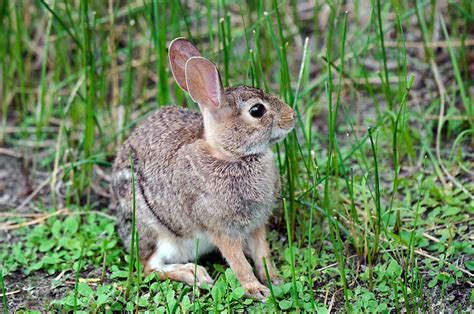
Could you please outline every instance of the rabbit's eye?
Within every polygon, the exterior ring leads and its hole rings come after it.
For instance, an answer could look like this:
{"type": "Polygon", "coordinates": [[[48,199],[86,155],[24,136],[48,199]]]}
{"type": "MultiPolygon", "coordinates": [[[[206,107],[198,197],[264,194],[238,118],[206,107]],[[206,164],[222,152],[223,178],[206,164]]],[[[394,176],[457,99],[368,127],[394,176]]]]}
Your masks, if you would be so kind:
{"type": "Polygon", "coordinates": [[[256,118],[260,118],[265,114],[266,110],[265,106],[263,104],[259,103],[257,103],[250,108],[249,112],[252,117],[256,118]]]}

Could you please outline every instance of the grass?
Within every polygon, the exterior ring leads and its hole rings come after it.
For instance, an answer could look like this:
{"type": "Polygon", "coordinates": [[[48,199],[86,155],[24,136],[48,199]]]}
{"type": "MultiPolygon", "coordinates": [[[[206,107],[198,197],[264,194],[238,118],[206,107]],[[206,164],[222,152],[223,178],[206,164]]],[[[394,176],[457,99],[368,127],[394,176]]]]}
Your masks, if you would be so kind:
{"type": "Polygon", "coordinates": [[[473,182],[474,140],[473,78],[474,4],[468,0],[445,3],[438,0],[422,1],[284,1],[172,1],[152,0],[128,2],[56,1],[35,0],[28,4],[3,1],[0,5],[0,186],[6,192],[0,198],[0,284],[3,310],[89,311],[228,312],[240,311],[343,312],[472,312],[474,186],[473,182]],[[192,39],[204,54],[219,65],[225,85],[251,84],[279,96],[296,110],[296,130],[273,150],[282,176],[282,199],[268,227],[273,262],[286,283],[271,287],[271,296],[266,305],[244,297],[244,289],[219,255],[200,259],[216,282],[212,287],[188,287],[180,283],[159,280],[155,273],[144,278],[137,258],[138,233],[132,239],[127,255],[115,231],[116,220],[109,209],[108,176],[116,151],[136,124],[162,105],[172,104],[198,109],[173,81],[167,61],[167,45],[173,38],[182,36],[192,39]]]}
{"type": "Polygon", "coordinates": [[[0,286],[2,294],[3,308],[5,312],[8,312],[9,306],[8,308],[7,298],[4,285],[3,273],[4,272],[0,271],[0,286]]]}

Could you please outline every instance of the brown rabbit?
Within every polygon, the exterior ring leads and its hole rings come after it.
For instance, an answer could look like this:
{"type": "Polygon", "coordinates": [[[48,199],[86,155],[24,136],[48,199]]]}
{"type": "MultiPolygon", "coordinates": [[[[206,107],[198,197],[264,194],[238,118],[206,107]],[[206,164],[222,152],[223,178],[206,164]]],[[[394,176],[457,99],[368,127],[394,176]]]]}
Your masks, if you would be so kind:
{"type": "Polygon", "coordinates": [[[265,228],[280,191],[279,175],[269,146],[282,139],[292,130],[294,122],[294,110],[275,97],[255,88],[244,86],[223,88],[218,71],[214,64],[199,55],[199,51],[184,38],[177,38],[169,46],[169,58],[172,71],[177,84],[188,93],[201,109],[200,113],[177,107],[164,107],[139,124],[121,148],[113,166],[112,184],[113,200],[117,204],[118,231],[127,249],[131,240],[132,200],[131,170],[129,156],[133,159],[135,172],[136,226],[139,236],[139,256],[146,272],[157,271],[161,278],[179,281],[192,285],[195,277],[198,286],[204,283],[212,284],[213,280],[204,268],[191,263],[195,258],[197,241],[199,257],[217,248],[225,258],[236,275],[248,296],[263,300],[267,298],[270,290],[261,283],[267,283],[263,260],[265,258],[271,282],[278,285],[281,281],[272,269],[265,228]],[[253,259],[258,280],[245,256],[244,252],[253,259]]]}

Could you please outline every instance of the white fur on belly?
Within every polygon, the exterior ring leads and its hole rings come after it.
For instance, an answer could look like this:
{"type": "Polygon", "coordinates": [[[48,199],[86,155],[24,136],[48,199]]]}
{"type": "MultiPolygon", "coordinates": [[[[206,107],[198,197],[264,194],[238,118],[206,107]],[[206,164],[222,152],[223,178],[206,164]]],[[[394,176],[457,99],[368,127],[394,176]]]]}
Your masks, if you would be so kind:
{"type": "Polygon", "coordinates": [[[184,239],[164,237],[160,237],[157,242],[155,251],[149,260],[149,268],[156,270],[164,270],[165,266],[171,264],[181,264],[194,261],[196,257],[196,240],[199,239],[198,246],[198,257],[213,251],[215,247],[209,240],[206,234],[197,234],[194,238],[184,239]]]}

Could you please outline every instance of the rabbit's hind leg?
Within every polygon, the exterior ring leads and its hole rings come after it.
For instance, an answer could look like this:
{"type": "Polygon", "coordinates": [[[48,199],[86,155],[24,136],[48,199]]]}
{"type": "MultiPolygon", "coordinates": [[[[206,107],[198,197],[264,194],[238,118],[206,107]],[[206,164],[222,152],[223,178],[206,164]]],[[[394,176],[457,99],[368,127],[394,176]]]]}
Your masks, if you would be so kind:
{"type": "Polygon", "coordinates": [[[193,286],[196,281],[196,286],[200,287],[204,284],[213,285],[213,280],[203,266],[197,265],[193,263],[187,263],[185,264],[171,264],[163,265],[159,267],[151,269],[149,270],[155,271],[159,274],[160,280],[165,280],[169,279],[173,281],[177,281],[185,283],[191,286],[193,286]]]}
{"type": "Polygon", "coordinates": [[[191,259],[187,252],[183,252],[183,247],[179,245],[179,242],[162,239],[157,243],[155,252],[150,257],[145,264],[145,272],[148,273],[154,271],[158,273],[161,280],[166,280],[168,279],[185,283],[189,285],[193,286],[195,281],[198,288],[205,284],[213,285],[213,280],[204,267],[193,263],[186,263],[191,259]]]}

